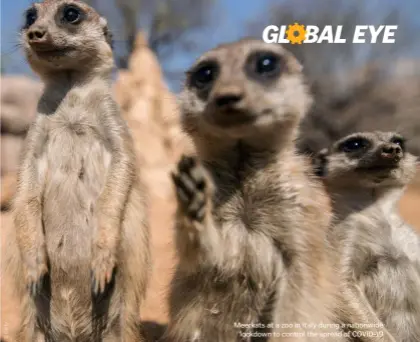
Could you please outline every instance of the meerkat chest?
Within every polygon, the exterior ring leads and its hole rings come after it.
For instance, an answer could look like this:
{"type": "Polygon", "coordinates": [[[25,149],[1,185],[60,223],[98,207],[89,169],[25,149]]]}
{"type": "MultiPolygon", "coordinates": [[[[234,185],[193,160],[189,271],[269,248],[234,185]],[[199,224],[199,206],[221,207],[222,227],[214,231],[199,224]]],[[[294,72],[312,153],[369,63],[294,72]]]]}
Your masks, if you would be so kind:
{"type": "Polygon", "coordinates": [[[217,208],[217,215],[222,222],[229,223],[240,223],[246,230],[265,234],[283,228],[283,225],[287,224],[287,217],[292,218],[299,217],[298,212],[298,206],[293,205],[296,197],[294,189],[285,190],[281,182],[271,181],[258,177],[241,182],[239,182],[234,186],[225,184],[217,187],[219,190],[217,202],[219,205],[217,208]]]}
{"type": "Polygon", "coordinates": [[[397,227],[393,227],[391,235],[391,240],[394,247],[398,249],[400,253],[404,255],[412,262],[416,263],[420,266],[420,237],[418,233],[411,227],[403,222],[401,222],[397,227]]]}
{"type": "Polygon", "coordinates": [[[102,186],[110,163],[111,157],[101,125],[92,113],[88,113],[81,108],[74,108],[74,111],[62,110],[46,118],[47,135],[44,159],[45,161],[47,185],[58,191],[66,184],[74,186],[85,186],[79,190],[87,191],[90,194],[97,194],[102,186]]]}
{"type": "Polygon", "coordinates": [[[391,318],[388,323],[392,322],[392,317],[398,316],[401,312],[413,312],[420,313],[420,263],[416,259],[415,255],[419,253],[419,246],[413,236],[404,236],[404,232],[396,239],[393,232],[388,233],[375,234],[376,240],[373,235],[363,245],[355,249],[358,254],[366,253],[364,259],[360,259],[359,266],[356,265],[356,271],[359,275],[358,282],[375,311],[377,311],[382,319],[391,318]]]}
{"type": "MultiPolygon", "coordinates": [[[[386,279],[390,270],[395,269],[401,272],[405,269],[408,264],[415,262],[419,254],[420,246],[414,232],[412,232],[404,226],[395,227],[395,222],[379,212],[364,211],[364,212],[353,214],[347,220],[336,227],[336,238],[340,240],[341,249],[349,244],[353,245],[353,263],[356,275],[360,277],[378,277],[378,279],[386,279]]],[[[383,286],[387,286],[384,282],[383,286]]]]}
{"type": "Polygon", "coordinates": [[[47,116],[47,129],[51,135],[64,132],[80,139],[86,136],[91,137],[101,134],[101,123],[98,119],[95,113],[89,113],[89,111],[81,106],[73,107],[62,105],[53,115],[47,116]]]}

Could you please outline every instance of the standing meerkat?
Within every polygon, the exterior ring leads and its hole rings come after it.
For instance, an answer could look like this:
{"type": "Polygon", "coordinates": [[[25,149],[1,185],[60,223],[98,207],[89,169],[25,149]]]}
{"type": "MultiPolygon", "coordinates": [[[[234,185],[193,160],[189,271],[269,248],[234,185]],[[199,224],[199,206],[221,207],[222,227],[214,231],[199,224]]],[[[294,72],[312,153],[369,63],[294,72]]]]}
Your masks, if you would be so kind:
{"type": "MultiPolygon", "coordinates": [[[[193,140],[199,158],[183,157],[173,175],[178,201],[178,210],[176,216],[176,244],[179,256],[179,263],[170,288],[170,323],[164,339],[170,341],[249,341],[253,339],[279,341],[309,341],[321,336],[308,334],[339,333],[330,310],[333,305],[333,284],[330,280],[330,268],[326,255],[324,241],[330,219],[329,199],[311,175],[310,164],[296,153],[294,141],[299,123],[312,101],[304,83],[300,65],[294,57],[279,45],[269,45],[257,40],[247,39],[238,42],[219,46],[203,55],[187,73],[186,85],[180,97],[183,128],[193,140]],[[322,323],[325,327],[313,326],[322,323]]],[[[327,341],[343,341],[342,337],[321,337],[327,341]]]]}
{"type": "Polygon", "coordinates": [[[130,133],[112,96],[111,77],[113,62],[110,34],[105,20],[83,2],[74,0],[46,0],[32,5],[25,13],[26,23],[22,30],[23,44],[29,65],[43,80],[45,88],[38,106],[38,115],[27,136],[20,171],[14,211],[16,245],[12,245],[5,264],[15,275],[17,288],[24,298],[23,321],[18,341],[33,341],[37,338],[48,341],[141,341],[138,323],[139,308],[146,289],[149,264],[148,229],[144,196],[136,168],[136,160],[130,133]]]}
{"type": "Polygon", "coordinates": [[[342,139],[320,152],[317,158],[316,167],[332,198],[335,217],[333,227],[329,234],[329,238],[338,254],[335,259],[339,261],[339,273],[344,283],[342,293],[352,309],[344,312],[354,323],[368,323],[383,324],[398,342],[411,342],[420,341],[420,237],[398,214],[397,204],[407,185],[415,175],[416,167],[416,158],[404,150],[404,140],[400,135],[390,132],[367,132],[353,134],[342,139]]]}

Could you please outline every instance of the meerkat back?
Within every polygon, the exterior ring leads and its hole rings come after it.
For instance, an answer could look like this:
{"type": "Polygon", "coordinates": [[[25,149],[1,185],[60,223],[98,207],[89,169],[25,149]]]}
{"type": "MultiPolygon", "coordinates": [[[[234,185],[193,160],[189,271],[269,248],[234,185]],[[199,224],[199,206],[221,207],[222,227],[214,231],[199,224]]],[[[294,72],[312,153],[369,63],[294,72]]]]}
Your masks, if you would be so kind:
{"type": "Polygon", "coordinates": [[[37,118],[28,133],[19,173],[19,183],[15,202],[14,219],[16,230],[16,244],[22,258],[10,257],[9,270],[15,268],[16,285],[25,300],[19,341],[32,341],[36,335],[52,341],[141,341],[138,323],[139,308],[146,289],[149,265],[148,229],[144,193],[138,173],[131,135],[112,96],[111,77],[113,62],[110,33],[105,19],[99,16],[92,8],[80,1],[45,1],[33,4],[25,13],[25,25],[22,30],[23,45],[29,64],[44,82],[45,88],[39,103],[37,118]]]}
{"type": "MultiPolygon", "coordinates": [[[[281,46],[265,44],[256,40],[243,40],[220,46],[204,54],[187,73],[185,88],[181,94],[182,123],[185,130],[191,137],[197,150],[197,157],[183,157],[172,177],[178,200],[175,233],[179,262],[171,287],[170,302],[171,318],[166,336],[167,341],[249,341],[253,340],[292,341],[311,341],[314,337],[307,334],[311,329],[320,338],[319,333],[338,330],[330,310],[334,300],[330,293],[334,291],[324,245],[330,214],[328,199],[319,183],[311,178],[308,162],[296,154],[294,142],[298,125],[311,103],[297,60],[281,46]],[[311,326],[320,322],[326,323],[327,329],[311,326]]],[[[337,336],[324,336],[325,341],[342,341],[338,331],[337,336]]]]}

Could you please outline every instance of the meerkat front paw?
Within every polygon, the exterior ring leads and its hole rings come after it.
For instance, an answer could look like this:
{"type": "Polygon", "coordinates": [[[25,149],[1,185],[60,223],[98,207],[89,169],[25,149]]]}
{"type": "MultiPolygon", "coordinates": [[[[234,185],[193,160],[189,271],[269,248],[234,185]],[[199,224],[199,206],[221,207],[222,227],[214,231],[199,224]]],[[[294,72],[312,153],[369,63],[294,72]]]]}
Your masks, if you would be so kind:
{"type": "Polygon", "coordinates": [[[194,157],[182,156],[181,160],[179,161],[177,171],[171,174],[175,187],[179,208],[184,212],[186,216],[195,221],[202,222],[204,219],[206,211],[206,207],[209,203],[210,193],[209,189],[210,185],[203,168],[194,157]]]}
{"type": "Polygon", "coordinates": [[[25,270],[26,274],[25,273],[26,285],[28,290],[31,296],[34,297],[39,293],[42,287],[43,281],[45,276],[48,272],[48,267],[46,253],[45,248],[40,248],[37,252],[35,256],[36,257],[26,258],[25,266],[25,270]]]}
{"type": "Polygon", "coordinates": [[[113,253],[107,249],[105,249],[95,246],[93,249],[93,254],[91,270],[92,271],[91,278],[92,293],[96,296],[100,295],[104,293],[107,287],[111,282],[113,278],[114,273],[116,264],[116,259],[113,253]]]}

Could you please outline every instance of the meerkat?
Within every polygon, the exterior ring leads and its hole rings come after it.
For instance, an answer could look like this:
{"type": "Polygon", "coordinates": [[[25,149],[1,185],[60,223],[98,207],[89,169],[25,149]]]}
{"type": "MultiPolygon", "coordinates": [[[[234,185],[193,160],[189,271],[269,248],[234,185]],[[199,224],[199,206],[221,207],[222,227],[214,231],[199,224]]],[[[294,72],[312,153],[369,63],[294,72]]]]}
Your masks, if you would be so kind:
{"type": "Polygon", "coordinates": [[[11,246],[6,262],[8,267],[14,274],[17,288],[24,298],[22,325],[18,341],[33,341],[37,339],[49,341],[142,341],[138,324],[140,303],[145,294],[149,270],[148,224],[146,214],[146,199],[138,172],[131,134],[112,96],[111,77],[113,62],[111,39],[106,20],[83,2],[74,0],[47,0],[33,4],[25,13],[25,25],[22,30],[22,41],[29,64],[42,80],[45,87],[39,103],[37,116],[27,135],[18,178],[18,186],[14,206],[14,216],[16,244],[11,246]]]}
{"type": "Polygon", "coordinates": [[[169,301],[170,321],[163,340],[172,341],[309,341],[329,331],[333,337],[321,337],[327,341],[344,341],[332,314],[334,286],[330,276],[330,265],[325,252],[325,237],[331,216],[328,198],[312,173],[310,162],[296,153],[295,140],[299,123],[309,108],[311,101],[298,61],[280,45],[269,45],[255,39],[244,39],[237,42],[222,45],[204,54],[187,73],[186,84],[180,96],[181,119],[183,128],[193,140],[197,156],[183,156],[172,175],[178,202],[175,237],[179,261],[170,289],[169,301]]]}
{"type": "Polygon", "coordinates": [[[322,178],[332,199],[335,218],[328,237],[338,254],[335,259],[339,261],[338,271],[343,281],[342,293],[352,309],[343,312],[355,323],[373,323],[377,325],[383,324],[397,342],[411,342],[420,341],[420,238],[414,229],[404,222],[398,213],[397,204],[407,185],[414,177],[416,170],[416,158],[405,150],[404,138],[397,133],[377,131],[353,134],[343,138],[318,154],[315,165],[317,172],[322,178]]]}

